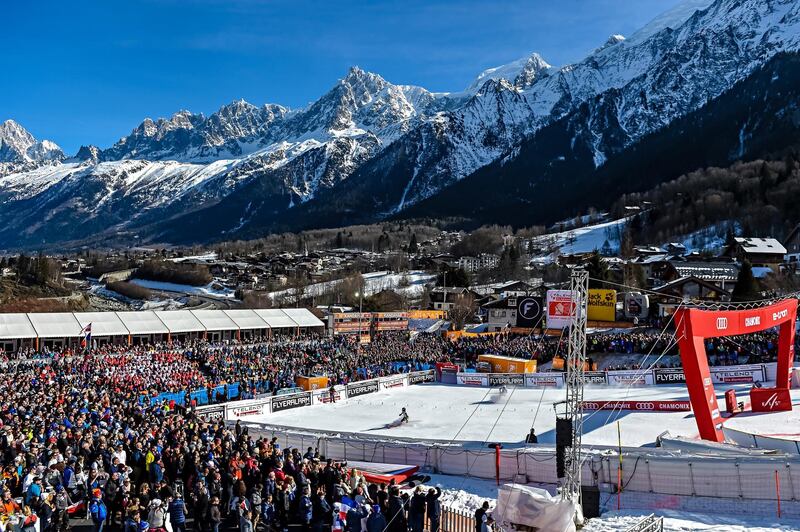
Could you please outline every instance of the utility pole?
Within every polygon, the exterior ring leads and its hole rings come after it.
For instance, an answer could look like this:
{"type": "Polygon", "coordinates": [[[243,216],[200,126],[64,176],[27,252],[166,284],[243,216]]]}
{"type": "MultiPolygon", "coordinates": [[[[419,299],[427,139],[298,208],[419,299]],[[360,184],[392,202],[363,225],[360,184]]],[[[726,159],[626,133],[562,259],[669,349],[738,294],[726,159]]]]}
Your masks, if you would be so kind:
{"type": "Polygon", "coordinates": [[[571,446],[565,452],[565,475],[561,493],[562,499],[574,502],[578,507],[577,517],[582,522],[581,497],[581,444],[583,419],[584,367],[586,360],[586,337],[588,290],[589,272],[581,268],[577,268],[572,271],[570,284],[572,301],[571,316],[571,325],[569,333],[569,347],[567,359],[566,390],[566,418],[571,422],[572,428],[571,446]]]}

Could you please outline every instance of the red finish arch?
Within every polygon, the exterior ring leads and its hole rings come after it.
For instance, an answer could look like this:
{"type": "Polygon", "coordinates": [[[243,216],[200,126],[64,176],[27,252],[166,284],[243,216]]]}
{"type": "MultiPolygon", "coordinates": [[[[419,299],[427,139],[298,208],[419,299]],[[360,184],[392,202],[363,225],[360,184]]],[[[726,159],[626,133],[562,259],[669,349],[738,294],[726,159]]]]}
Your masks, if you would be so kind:
{"type": "MultiPolygon", "coordinates": [[[[720,442],[724,440],[721,428],[722,421],[709,368],[705,345],[705,338],[732,336],[753,333],[775,327],[779,328],[777,375],[775,389],[761,389],[765,392],[779,392],[788,397],[788,390],[790,386],[790,372],[794,358],[795,323],[797,312],[797,300],[790,299],[764,307],[746,310],[734,310],[716,311],[691,308],[680,308],[675,312],[676,333],[690,399],[701,439],[720,442]]],[[[789,400],[788,409],[792,408],[789,400]]]]}

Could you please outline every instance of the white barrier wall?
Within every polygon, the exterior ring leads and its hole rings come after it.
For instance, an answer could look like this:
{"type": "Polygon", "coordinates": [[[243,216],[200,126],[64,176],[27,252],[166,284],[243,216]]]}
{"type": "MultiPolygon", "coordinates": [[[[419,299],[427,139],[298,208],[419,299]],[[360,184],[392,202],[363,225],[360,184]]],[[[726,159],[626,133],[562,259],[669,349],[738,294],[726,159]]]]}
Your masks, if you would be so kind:
{"type": "MultiPolygon", "coordinates": [[[[800,456],[723,456],[695,455],[655,449],[627,449],[623,451],[622,480],[625,490],[667,495],[719,497],[755,500],[776,500],[776,472],[783,500],[797,500],[800,496],[800,456]]],[[[487,448],[467,448],[457,445],[411,442],[389,442],[353,436],[343,436],[318,432],[309,433],[250,425],[250,433],[270,437],[275,436],[284,448],[318,446],[324,456],[339,460],[398,463],[428,467],[435,473],[490,479],[495,479],[495,450],[487,448]]],[[[538,445],[501,451],[500,480],[530,483],[557,484],[555,449],[551,446],[538,445]]],[[[616,485],[620,455],[612,448],[590,452],[583,462],[583,484],[595,486],[616,485]]]]}

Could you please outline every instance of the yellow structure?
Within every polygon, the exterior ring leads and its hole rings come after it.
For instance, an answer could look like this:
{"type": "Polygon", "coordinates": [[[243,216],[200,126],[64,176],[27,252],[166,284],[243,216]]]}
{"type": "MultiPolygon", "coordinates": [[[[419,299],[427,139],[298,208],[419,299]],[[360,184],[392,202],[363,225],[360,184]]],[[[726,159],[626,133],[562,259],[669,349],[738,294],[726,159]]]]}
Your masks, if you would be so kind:
{"type": "Polygon", "coordinates": [[[537,360],[532,360],[494,355],[483,354],[478,357],[478,362],[485,362],[491,365],[492,372],[497,373],[535,373],[537,370],[537,360]]]}

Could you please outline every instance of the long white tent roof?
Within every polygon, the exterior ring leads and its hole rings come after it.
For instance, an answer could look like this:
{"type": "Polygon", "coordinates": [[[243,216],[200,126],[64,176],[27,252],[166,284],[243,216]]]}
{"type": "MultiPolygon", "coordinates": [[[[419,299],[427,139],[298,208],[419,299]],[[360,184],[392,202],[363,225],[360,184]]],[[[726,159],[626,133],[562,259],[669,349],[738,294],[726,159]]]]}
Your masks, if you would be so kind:
{"type": "Polygon", "coordinates": [[[72,313],[30,313],[28,316],[36,332],[36,336],[40,338],[53,338],[80,337],[82,332],[83,327],[77,320],[72,313]]]}
{"type": "Polygon", "coordinates": [[[167,327],[171,333],[196,332],[201,332],[206,330],[203,325],[190,311],[184,310],[179,310],[175,311],[154,311],[158,317],[167,327]]]}
{"type": "Polygon", "coordinates": [[[153,311],[123,311],[125,312],[115,312],[128,330],[130,334],[135,335],[166,334],[170,332],[166,325],[159,319],[153,311]]]}
{"type": "Polygon", "coordinates": [[[284,313],[294,321],[301,327],[320,327],[324,326],[324,323],[308,310],[304,308],[294,308],[290,309],[282,309],[284,313]]]}
{"type": "Polygon", "coordinates": [[[223,311],[236,325],[241,330],[249,330],[266,329],[270,326],[251,309],[233,309],[223,311]]]}
{"type": "Polygon", "coordinates": [[[272,328],[295,328],[299,325],[293,320],[281,309],[256,309],[255,312],[272,328]]]}
{"type": "Polygon", "coordinates": [[[91,334],[94,336],[127,336],[130,332],[115,312],[82,312],[80,313],[74,313],[74,316],[80,324],[82,328],[91,323],[91,334]]]}
{"type": "Polygon", "coordinates": [[[202,325],[206,331],[221,331],[236,330],[240,328],[236,324],[223,310],[196,310],[194,311],[190,311],[194,316],[202,325]]]}
{"type": "Polygon", "coordinates": [[[0,338],[7,339],[36,338],[36,332],[26,314],[0,314],[0,338]]]}
{"type": "Polygon", "coordinates": [[[236,309],[232,310],[197,310],[101,312],[61,313],[0,313],[0,339],[47,338],[76,338],[81,336],[83,327],[92,323],[92,335],[98,337],[107,336],[140,335],[235,330],[251,330],[275,328],[324,327],[323,323],[306,309],[236,309]]]}

